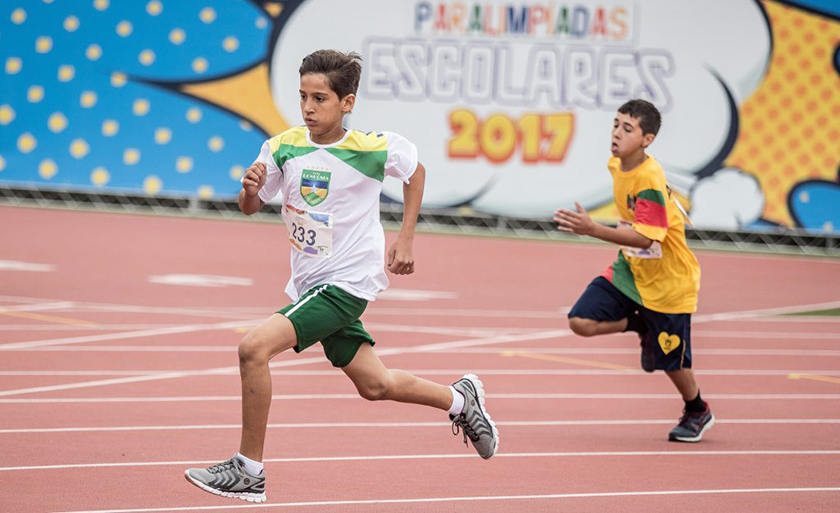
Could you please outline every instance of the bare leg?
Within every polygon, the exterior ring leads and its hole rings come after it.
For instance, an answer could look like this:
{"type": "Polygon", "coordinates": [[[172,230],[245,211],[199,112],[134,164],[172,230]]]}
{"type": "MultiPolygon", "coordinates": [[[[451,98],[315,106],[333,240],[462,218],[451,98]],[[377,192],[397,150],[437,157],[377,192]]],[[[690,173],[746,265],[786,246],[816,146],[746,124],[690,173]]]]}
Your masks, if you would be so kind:
{"type": "Polygon", "coordinates": [[[573,317],[569,319],[569,327],[575,333],[581,336],[588,337],[613,333],[619,333],[624,331],[627,327],[628,319],[621,319],[617,321],[599,321],[577,317],[573,317]]]}
{"type": "Polygon", "coordinates": [[[351,379],[362,397],[369,400],[391,400],[400,402],[425,405],[448,411],[452,403],[452,394],[447,386],[436,383],[420,378],[401,370],[390,370],[386,368],[376,354],[372,346],[365,343],[360,348],[350,364],[342,368],[343,372],[351,379]]]}
{"type": "Polygon", "coordinates": [[[667,376],[670,378],[686,402],[690,401],[696,398],[699,392],[699,389],[694,376],[692,369],[687,368],[676,371],[666,371],[667,376]]]}
{"type": "Polygon", "coordinates": [[[296,345],[296,333],[291,321],[281,314],[275,314],[250,331],[239,344],[239,354],[242,395],[242,432],[239,452],[248,458],[257,461],[262,461],[266,430],[272,393],[272,383],[268,364],[270,359],[282,352],[296,345]]]}

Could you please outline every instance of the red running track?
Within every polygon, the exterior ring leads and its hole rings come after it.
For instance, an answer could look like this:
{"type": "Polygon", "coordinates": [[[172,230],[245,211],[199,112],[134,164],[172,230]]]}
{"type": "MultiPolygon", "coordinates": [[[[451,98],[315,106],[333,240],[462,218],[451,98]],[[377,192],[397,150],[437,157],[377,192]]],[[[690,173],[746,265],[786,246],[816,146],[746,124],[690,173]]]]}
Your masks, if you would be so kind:
{"type": "MultiPolygon", "coordinates": [[[[341,372],[329,367],[317,346],[300,355],[283,354],[273,362],[274,395],[266,451],[269,501],[256,509],[353,512],[432,511],[837,511],[840,500],[840,327],[837,317],[789,317],[783,313],[840,306],[840,260],[700,251],[703,283],[693,337],[697,378],[719,421],[700,444],[669,444],[665,437],[680,413],[681,401],[665,377],[638,372],[637,344],[631,335],[618,335],[586,340],[570,335],[563,312],[614,257],[615,249],[607,246],[419,234],[415,245],[417,273],[392,279],[392,291],[370,306],[364,317],[385,363],[446,384],[468,371],[477,372],[487,386],[488,408],[500,427],[500,453],[490,461],[481,460],[452,435],[444,414],[421,406],[364,402],[341,372]]],[[[238,445],[240,412],[236,346],[244,330],[288,302],[282,291],[288,276],[288,251],[280,224],[2,207],[0,213],[4,235],[0,253],[0,461],[1,511],[205,511],[249,508],[253,505],[204,493],[183,480],[183,468],[226,460],[238,445]],[[215,287],[159,283],[163,275],[226,276],[215,287]]]]}

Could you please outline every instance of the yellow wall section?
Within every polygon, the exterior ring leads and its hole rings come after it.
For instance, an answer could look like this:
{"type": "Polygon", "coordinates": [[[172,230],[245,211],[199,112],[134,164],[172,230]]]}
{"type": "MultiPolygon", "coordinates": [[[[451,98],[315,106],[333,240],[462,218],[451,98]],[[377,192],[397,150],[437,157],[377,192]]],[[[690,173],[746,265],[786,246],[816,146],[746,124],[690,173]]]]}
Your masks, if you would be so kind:
{"type": "MultiPolygon", "coordinates": [[[[286,119],[278,112],[273,101],[270,86],[270,80],[267,62],[238,75],[215,81],[198,84],[184,84],[180,89],[186,93],[223,107],[252,121],[256,124],[271,137],[284,131],[290,126],[286,119]]],[[[282,10],[282,4],[275,2],[268,2],[263,5],[263,9],[275,19],[282,10]]]]}
{"type": "Polygon", "coordinates": [[[199,84],[185,84],[180,88],[184,92],[223,107],[252,121],[271,136],[284,131],[290,126],[276,109],[272,98],[267,64],[263,63],[256,67],[241,74],[216,81],[199,84]]]}
{"type": "Polygon", "coordinates": [[[765,0],[764,4],[771,21],[774,45],[772,58],[767,76],[755,93],[741,107],[739,138],[725,164],[743,170],[756,176],[765,195],[764,219],[789,226],[793,223],[787,204],[788,192],[800,181],[812,179],[836,180],[840,161],[840,77],[833,66],[834,50],[840,40],[840,22],[771,1],[765,0]]]}

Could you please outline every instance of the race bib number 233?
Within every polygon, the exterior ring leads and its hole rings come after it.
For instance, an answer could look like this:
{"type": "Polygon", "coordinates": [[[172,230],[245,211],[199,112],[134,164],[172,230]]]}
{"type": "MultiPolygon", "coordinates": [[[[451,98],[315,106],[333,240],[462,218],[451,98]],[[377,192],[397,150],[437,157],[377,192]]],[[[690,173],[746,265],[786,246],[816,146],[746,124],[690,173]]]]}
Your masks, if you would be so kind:
{"type": "Polygon", "coordinates": [[[316,257],[330,257],[332,250],[332,237],[333,215],[328,213],[308,212],[286,204],[283,211],[283,216],[289,235],[289,241],[293,248],[307,256],[316,257]]]}

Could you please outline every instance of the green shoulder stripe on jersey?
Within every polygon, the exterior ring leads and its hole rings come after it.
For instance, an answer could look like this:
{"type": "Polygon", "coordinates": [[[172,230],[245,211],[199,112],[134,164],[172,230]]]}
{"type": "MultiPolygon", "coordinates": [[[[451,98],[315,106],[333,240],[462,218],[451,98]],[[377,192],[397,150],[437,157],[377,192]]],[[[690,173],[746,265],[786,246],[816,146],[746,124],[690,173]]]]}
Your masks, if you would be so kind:
{"type": "Polygon", "coordinates": [[[641,296],[636,286],[632,271],[629,263],[625,258],[622,251],[619,250],[618,259],[612,264],[613,272],[612,283],[620,291],[628,297],[640,305],[643,305],[641,296]]]}
{"type": "Polygon", "coordinates": [[[282,170],[283,165],[288,161],[297,157],[303,156],[318,150],[317,148],[309,146],[305,147],[293,146],[294,145],[281,144],[277,150],[273,152],[273,157],[278,167],[282,170]]]}
{"type": "Polygon", "coordinates": [[[637,198],[646,200],[651,201],[663,206],[665,205],[665,200],[663,195],[661,191],[654,189],[647,189],[642,191],[637,194],[637,198]]]}
{"type": "Polygon", "coordinates": [[[342,149],[338,148],[327,148],[326,151],[330,153],[345,163],[367,176],[381,182],[384,180],[384,169],[387,157],[387,151],[363,151],[347,149],[342,149]]]}
{"type": "Polygon", "coordinates": [[[300,126],[291,128],[269,140],[269,148],[277,166],[281,169],[288,160],[308,154],[317,150],[317,148],[311,146],[306,139],[305,127],[300,126]]]}

